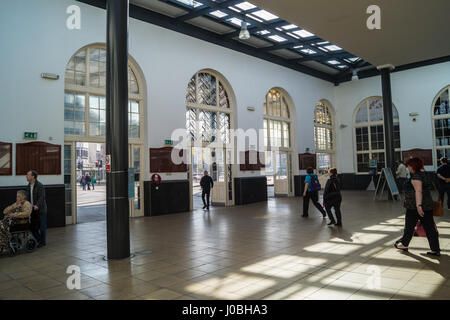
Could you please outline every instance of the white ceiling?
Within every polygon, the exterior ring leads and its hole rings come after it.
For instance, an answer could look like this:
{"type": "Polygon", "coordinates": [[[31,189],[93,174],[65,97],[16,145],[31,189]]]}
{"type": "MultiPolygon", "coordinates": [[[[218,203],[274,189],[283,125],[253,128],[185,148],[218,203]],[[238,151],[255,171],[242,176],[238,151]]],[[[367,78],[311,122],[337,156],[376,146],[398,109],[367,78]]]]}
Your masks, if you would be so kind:
{"type": "Polygon", "coordinates": [[[397,66],[446,56],[450,55],[450,0],[250,0],[250,2],[278,16],[307,30],[376,66],[387,64],[397,66]],[[368,5],[378,5],[381,10],[381,30],[369,30],[366,25],[366,21],[369,16],[366,12],[368,5]]]}

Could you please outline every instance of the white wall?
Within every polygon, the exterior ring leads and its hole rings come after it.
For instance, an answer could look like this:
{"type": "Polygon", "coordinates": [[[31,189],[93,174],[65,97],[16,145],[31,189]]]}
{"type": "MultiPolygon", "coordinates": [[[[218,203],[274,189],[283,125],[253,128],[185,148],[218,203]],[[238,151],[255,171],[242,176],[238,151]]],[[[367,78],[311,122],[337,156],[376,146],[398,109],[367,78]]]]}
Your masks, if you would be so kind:
{"type": "MultiPolygon", "coordinates": [[[[166,139],[170,139],[172,131],[177,128],[185,128],[185,94],[188,81],[197,71],[207,68],[215,70],[223,75],[233,88],[236,99],[236,128],[262,128],[262,105],[267,91],[273,87],[281,87],[289,93],[295,104],[297,119],[297,136],[294,142],[294,173],[298,175],[297,153],[304,152],[305,147],[313,148],[313,109],[316,102],[323,98],[332,100],[334,86],[329,83],[271,63],[143,22],[130,19],[129,52],[139,65],[146,79],[148,137],[146,147],[161,147],[166,139]],[[246,111],[248,106],[257,107],[255,112],[246,111]]],[[[64,71],[67,63],[73,54],[82,47],[93,43],[106,42],[106,14],[104,10],[70,0],[14,0],[0,2],[0,26],[2,43],[7,45],[0,52],[1,70],[0,79],[1,101],[0,136],[2,141],[17,143],[22,142],[23,131],[38,131],[39,140],[59,144],[64,142],[63,106],[64,90],[64,71]],[[81,8],[81,30],[67,30],[66,25],[66,8],[73,3],[81,8]],[[61,75],[58,81],[43,80],[39,77],[43,71],[61,75]]],[[[24,177],[0,177],[0,185],[15,185],[24,183],[24,177]]],[[[41,176],[43,183],[64,183],[62,176],[41,176]]],[[[174,174],[170,178],[185,179],[186,175],[174,174]]],[[[146,162],[148,168],[148,152],[145,152],[146,162]]],[[[236,171],[237,176],[244,175],[236,171]]],[[[147,172],[145,179],[150,179],[147,172]]]]}
{"type": "MultiPolygon", "coordinates": [[[[433,149],[432,114],[432,104],[439,91],[450,84],[450,62],[393,73],[391,75],[392,99],[399,113],[401,144],[401,150],[407,150],[415,148],[433,149]],[[412,112],[420,113],[415,123],[408,114],[412,112]]],[[[338,145],[338,168],[340,172],[349,173],[357,171],[353,155],[354,153],[353,138],[354,131],[353,124],[353,117],[355,109],[361,101],[370,96],[382,96],[381,77],[378,76],[351,82],[347,82],[335,87],[333,105],[337,111],[336,120],[336,126],[338,145]],[[348,125],[343,129],[339,129],[340,124],[348,125]]],[[[434,167],[427,167],[428,170],[434,167]]]]}

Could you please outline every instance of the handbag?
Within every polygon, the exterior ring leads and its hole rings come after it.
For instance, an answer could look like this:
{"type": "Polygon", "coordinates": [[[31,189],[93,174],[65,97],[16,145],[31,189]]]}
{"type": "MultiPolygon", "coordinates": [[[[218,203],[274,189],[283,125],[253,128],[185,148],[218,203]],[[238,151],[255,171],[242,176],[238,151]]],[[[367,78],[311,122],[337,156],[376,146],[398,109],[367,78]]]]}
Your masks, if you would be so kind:
{"type": "MultiPolygon", "coordinates": [[[[415,227],[414,232],[414,236],[423,237],[427,237],[426,232],[420,220],[419,219],[415,227]]],[[[434,224],[434,226],[436,230],[437,233],[438,231],[436,224],[434,224]]]]}

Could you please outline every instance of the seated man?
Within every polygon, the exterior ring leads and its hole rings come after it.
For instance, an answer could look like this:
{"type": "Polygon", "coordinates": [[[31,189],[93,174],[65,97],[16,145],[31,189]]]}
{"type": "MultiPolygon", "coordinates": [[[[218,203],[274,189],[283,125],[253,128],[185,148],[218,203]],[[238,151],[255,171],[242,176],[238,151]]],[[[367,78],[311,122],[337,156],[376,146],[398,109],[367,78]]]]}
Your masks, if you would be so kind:
{"type": "Polygon", "coordinates": [[[32,211],[32,207],[31,203],[27,199],[26,192],[22,190],[17,192],[16,199],[15,203],[7,207],[3,212],[5,216],[3,220],[4,222],[8,217],[13,219],[14,224],[24,224],[29,223],[30,216],[32,211]]]}

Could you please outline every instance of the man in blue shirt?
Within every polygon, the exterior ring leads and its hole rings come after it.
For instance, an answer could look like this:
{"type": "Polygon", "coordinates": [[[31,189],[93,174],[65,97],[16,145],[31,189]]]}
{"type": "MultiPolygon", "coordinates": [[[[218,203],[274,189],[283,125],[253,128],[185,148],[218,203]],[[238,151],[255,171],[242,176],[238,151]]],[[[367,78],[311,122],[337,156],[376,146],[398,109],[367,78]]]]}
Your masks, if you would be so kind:
{"type": "Polygon", "coordinates": [[[314,169],[310,167],[307,170],[307,175],[305,179],[305,184],[303,196],[303,213],[302,217],[308,217],[309,201],[311,199],[314,205],[322,214],[323,218],[326,218],[326,213],[324,209],[318,201],[319,197],[320,183],[319,183],[317,175],[314,174],[314,169]]]}

